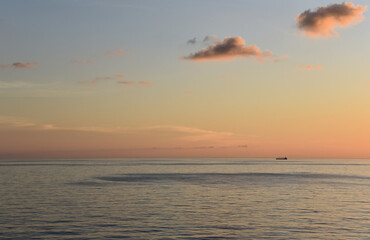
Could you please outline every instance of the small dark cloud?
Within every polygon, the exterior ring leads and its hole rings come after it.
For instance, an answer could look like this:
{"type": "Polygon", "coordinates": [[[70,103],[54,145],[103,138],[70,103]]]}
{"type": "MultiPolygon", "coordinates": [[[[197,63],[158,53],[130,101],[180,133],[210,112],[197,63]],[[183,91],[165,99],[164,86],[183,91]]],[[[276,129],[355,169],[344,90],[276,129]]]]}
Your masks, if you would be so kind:
{"type": "Polygon", "coordinates": [[[0,68],[4,69],[8,68],[21,69],[27,69],[35,67],[38,63],[36,62],[16,62],[16,63],[4,65],[0,65],[0,68]]]}
{"type": "Polygon", "coordinates": [[[194,38],[187,41],[187,44],[193,45],[196,44],[197,41],[195,37],[194,38]]]}

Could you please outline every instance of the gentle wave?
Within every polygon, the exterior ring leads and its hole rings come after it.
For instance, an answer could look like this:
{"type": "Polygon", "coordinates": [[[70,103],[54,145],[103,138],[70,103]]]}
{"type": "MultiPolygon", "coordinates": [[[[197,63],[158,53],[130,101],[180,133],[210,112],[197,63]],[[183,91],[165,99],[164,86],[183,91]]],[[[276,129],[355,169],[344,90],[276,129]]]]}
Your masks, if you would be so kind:
{"type": "Polygon", "coordinates": [[[370,177],[354,175],[327,174],[305,173],[169,173],[151,174],[144,173],[146,174],[128,174],[96,177],[96,179],[107,181],[118,182],[133,182],[156,181],[193,181],[214,179],[218,182],[223,179],[238,178],[294,178],[317,179],[363,179],[370,180],[370,177]]]}

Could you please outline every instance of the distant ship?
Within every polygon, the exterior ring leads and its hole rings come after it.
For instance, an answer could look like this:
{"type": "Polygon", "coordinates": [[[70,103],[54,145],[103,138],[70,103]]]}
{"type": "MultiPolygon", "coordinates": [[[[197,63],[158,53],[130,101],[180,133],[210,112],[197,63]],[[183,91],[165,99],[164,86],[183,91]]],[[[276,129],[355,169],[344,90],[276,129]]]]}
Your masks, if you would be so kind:
{"type": "Polygon", "coordinates": [[[287,160],[287,157],[278,157],[280,158],[276,158],[276,160],[287,160]]]}

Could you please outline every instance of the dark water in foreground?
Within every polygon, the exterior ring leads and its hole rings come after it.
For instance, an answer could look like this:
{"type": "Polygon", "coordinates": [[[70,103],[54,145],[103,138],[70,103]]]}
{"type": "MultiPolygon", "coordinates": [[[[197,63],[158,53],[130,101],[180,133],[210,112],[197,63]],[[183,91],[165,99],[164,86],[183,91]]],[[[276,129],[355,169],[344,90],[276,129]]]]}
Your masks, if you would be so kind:
{"type": "Polygon", "coordinates": [[[279,161],[268,159],[202,159],[160,160],[126,159],[124,160],[56,160],[10,161],[0,160],[0,239],[179,239],[370,239],[370,160],[297,160],[279,161]]]}

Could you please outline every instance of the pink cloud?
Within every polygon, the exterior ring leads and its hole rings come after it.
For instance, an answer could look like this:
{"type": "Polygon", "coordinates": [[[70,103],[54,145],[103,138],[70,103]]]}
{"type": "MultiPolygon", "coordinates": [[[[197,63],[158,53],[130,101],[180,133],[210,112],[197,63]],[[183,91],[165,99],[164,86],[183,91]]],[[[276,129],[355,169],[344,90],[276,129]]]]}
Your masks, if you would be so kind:
{"type": "Polygon", "coordinates": [[[121,79],[125,78],[125,75],[123,74],[118,74],[117,73],[116,78],[120,78],[121,79]]]}
{"type": "Polygon", "coordinates": [[[0,65],[0,68],[6,69],[7,68],[22,69],[26,69],[31,68],[38,64],[37,62],[26,62],[24,63],[20,62],[16,62],[16,63],[5,65],[0,65]]]}
{"type": "Polygon", "coordinates": [[[298,15],[296,19],[297,24],[298,28],[302,31],[302,35],[307,36],[311,38],[324,37],[339,36],[334,30],[335,28],[340,27],[344,28],[358,23],[362,21],[364,17],[363,13],[367,8],[367,6],[355,5],[350,2],[345,2],[341,4],[334,4],[323,7],[320,7],[314,11],[308,10],[298,15]]]}
{"type": "Polygon", "coordinates": [[[105,56],[121,56],[125,54],[126,52],[121,49],[117,49],[117,50],[110,51],[103,54],[105,56]]]}
{"type": "Polygon", "coordinates": [[[242,37],[238,36],[236,37],[226,37],[221,41],[216,42],[210,46],[199,51],[184,58],[193,61],[201,61],[218,60],[222,61],[227,60],[231,60],[237,58],[256,57],[258,61],[263,61],[267,57],[269,57],[273,55],[271,51],[267,51],[263,52],[255,45],[244,46],[246,45],[242,37]]]}
{"type": "Polygon", "coordinates": [[[301,66],[303,65],[298,66],[298,69],[301,70],[310,70],[321,69],[324,67],[321,65],[317,64],[315,65],[311,65],[301,66]]]}

